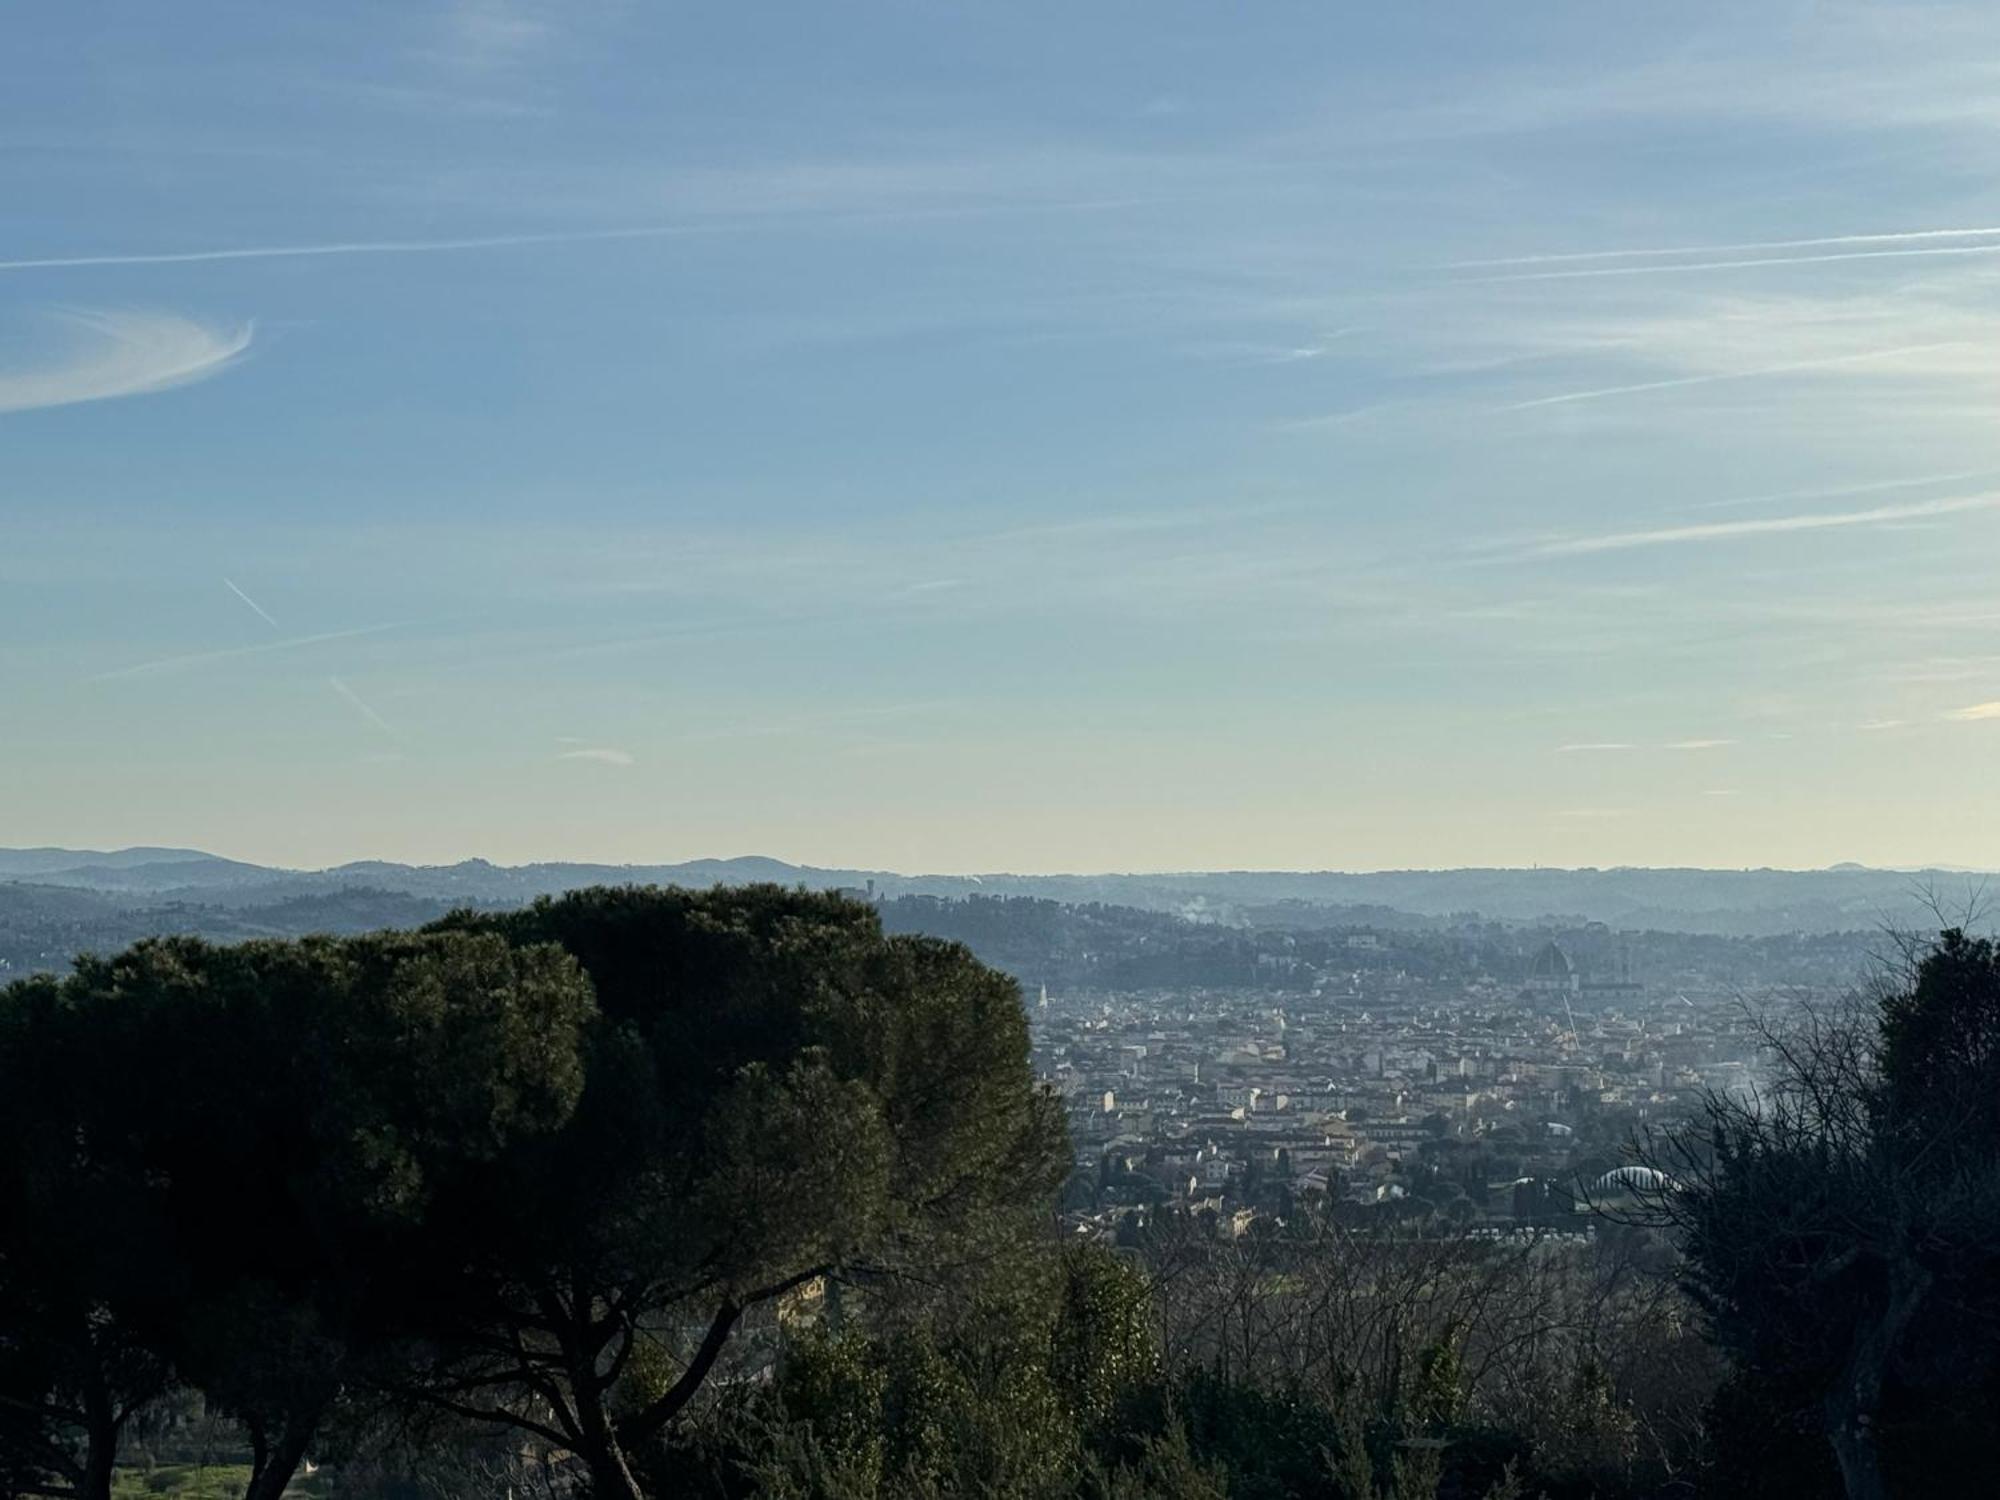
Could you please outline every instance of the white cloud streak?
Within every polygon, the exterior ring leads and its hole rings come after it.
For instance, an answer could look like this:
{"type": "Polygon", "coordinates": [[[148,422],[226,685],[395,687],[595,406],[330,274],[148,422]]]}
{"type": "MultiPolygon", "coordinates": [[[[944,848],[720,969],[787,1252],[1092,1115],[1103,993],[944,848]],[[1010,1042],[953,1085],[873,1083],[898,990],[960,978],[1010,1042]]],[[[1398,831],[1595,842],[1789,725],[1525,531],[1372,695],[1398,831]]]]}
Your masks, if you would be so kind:
{"type": "Polygon", "coordinates": [[[403,628],[403,621],[288,638],[258,644],[176,656],[148,661],[91,675],[85,681],[110,681],[261,654],[306,648],[320,644],[368,636],[403,628]]]}
{"type": "Polygon", "coordinates": [[[336,675],[329,675],[327,681],[334,691],[367,720],[392,739],[401,742],[401,733],[351,688],[343,679],[336,675]]]}
{"type": "Polygon", "coordinates": [[[629,752],[622,749],[607,747],[592,747],[569,750],[558,753],[556,759],[561,761],[588,762],[624,767],[635,765],[635,757],[629,752]]]}
{"type": "Polygon", "coordinates": [[[72,334],[72,349],[40,366],[0,372],[0,413],[18,412],[159,392],[219,374],[243,355],[252,342],[252,324],[218,328],[176,314],[126,311],[76,311],[56,315],[72,334]]]}
{"type": "Polygon", "coordinates": [[[1888,245],[1952,239],[1988,239],[2000,236],[2000,226],[1960,228],[1947,228],[1838,235],[1794,239],[1713,243],[1667,247],[1615,249],[1579,252],[1561,252],[1455,262],[1445,268],[1455,270],[1586,263],[1623,259],[1659,259],[1688,256],[1710,256],[1859,245],[1888,245]]]}
{"type": "Polygon", "coordinates": [[[274,629],[283,629],[274,617],[231,580],[224,576],[222,581],[232,593],[274,629]]]}
{"type": "Polygon", "coordinates": [[[1951,712],[1947,717],[1958,722],[1975,722],[2000,720],[2000,699],[1972,705],[1951,712]]]}
{"type": "Polygon", "coordinates": [[[553,26],[530,8],[506,0],[458,0],[447,16],[450,43],[446,58],[459,66],[479,71],[511,66],[538,51],[553,36],[553,26]]]}
{"type": "Polygon", "coordinates": [[[1732,509],[1805,500],[1828,500],[1992,479],[1996,470],[1964,470],[1874,482],[1794,490],[1700,502],[1696,508],[1705,510],[1732,509]]]}
{"type": "Polygon", "coordinates": [[[667,238],[703,233],[706,226],[687,224],[639,226],[591,231],[563,231],[413,240],[361,240],[224,248],[179,252],[145,252],[43,257],[0,260],[0,272],[59,269],[182,264],[359,255],[403,255],[667,238]]]}
{"type": "Polygon", "coordinates": [[[1889,525],[1955,514],[2000,509],[2000,491],[1981,494],[1839,512],[1815,512],[1723,522],[1713,522],[1554,541],[1530,549],[1534,556],[1573,556],[1647,547],[1720,542],[1758,536],[1841,528],[1889,525]]]}
{"type": "Polygon", "coordinates": [[[1910,345],[1791,362],[1747,370],[1700,374],[1570,392],[1513,403],[1501,409],[1508,411],[1520,411],[1604,399],[1624,395],[1808,372],[1937,351],[1959,346],[1956,340],[1951,342],[1910,345]]]}
{"type": "Polygon", "coordinates": [[[1704,261],[1664,261],[1639,265],[1578,267],[1465,278],[1466,283],[1509,283],[1665,275],[1916,257],[1961,257],[2000,254],[2000,243],[1963,246],[1922,246],[1849,251],[1807,255],[1754,257],[1704,261]]]}
{"type": "Polygon", "coordinates": [[[395,256],[674,239],[750,231],[811,213],[816,224],[867,225],[984,218],[1015,212],[1117,210],[1145,201],[1131,198],[1092,199],[1051,199],[1019,202],[892,206],[879,209],[821,210],[809,204],[764,206],[732,217],[587,230],[563,230],[420,239],[344,240],[297,244],[226,247],[170,252],[121,252],[0,259],[0,273],[351,256],[395,256]]]}

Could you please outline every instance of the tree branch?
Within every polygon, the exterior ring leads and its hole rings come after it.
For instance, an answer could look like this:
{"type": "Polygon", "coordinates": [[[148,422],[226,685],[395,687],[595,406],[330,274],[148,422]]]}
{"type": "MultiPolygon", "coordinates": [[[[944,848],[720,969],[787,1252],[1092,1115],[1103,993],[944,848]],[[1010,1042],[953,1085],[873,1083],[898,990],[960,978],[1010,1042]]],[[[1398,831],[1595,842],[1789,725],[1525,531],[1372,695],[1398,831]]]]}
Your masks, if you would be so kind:
{"type": "Polygon", "coordinates": [[[465,1418],[524,1430],[542,1438],[557,1448],[571,1449],[574,1441],[552,1428],[516,1412],[502,1408],[484,1408],[454,1401],[433,1391],[418,1392],[421,1400],[440,1409],[465,1418]]]}
{"type": "Polygon", "coordinates": [[[738,1320],[749,1307],[779,1297],[827,1273],[828,1267],[816,1266],[738,1298],[727,1299],[716,1311],[696,1353],[673,1386],[645,1408],[617,1425],[620,1442],[644,1439],[656,1433],[689,1403],[713,1368],[738,1320]]]}

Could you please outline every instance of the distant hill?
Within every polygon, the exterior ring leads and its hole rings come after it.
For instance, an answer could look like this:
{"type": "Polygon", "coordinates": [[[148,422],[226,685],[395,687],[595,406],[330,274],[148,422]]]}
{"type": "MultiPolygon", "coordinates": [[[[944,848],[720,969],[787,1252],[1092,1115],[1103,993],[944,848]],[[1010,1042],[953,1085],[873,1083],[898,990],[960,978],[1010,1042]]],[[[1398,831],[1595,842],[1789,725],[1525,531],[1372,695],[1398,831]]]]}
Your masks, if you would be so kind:
{"type": "Polygon", "coordinates": [[[353,887],[283,897],[261,906],[228,907],[183,899],[161,899],[148,893],[17,882],[0,882],[0,981],[26,973],[64,970],[78,953],[113,953],[147,936],[186,934],[227,941],[317,933],[349,933],[420,925],[444,914],[454,903],[402,893],[353,887]]]}
{"type": "MultiPolygon", "coordinates": [[[[1531,958],[1549,939],[1559,940],[1586,974],[1637,972],[1663,984],[1684,984],[1690,975],[1723,976],[1747,987],[1840,986],[1864,971],[1871,945],[1867,933],[1748,937],[1656,932],[1618,935],[1601,925],[1458,922],[1402,916],[1392,923],[1375,920],[1380,910],[1297,905],[1262,910],[1256,921],[1241,925],[1105,903],[1068,903],[1021,895],[939,896],[907,893],[877,900],[883,924],[892,933],[923,933],[962,942],[983,959],[1016,976],[1028,991],[1155,991],[1343,989],[1358,969],[1385,969],[1432,981],[1525,974],[1531,958]]],[[[109,954],[145,937],[186,934],[223,941],[417,927],[466,902],[462,891],[449,898],[352,885],[225,904],[206,900],[18,882],[0,882],[0,981],[37,972],[62,972],[82,953],[109,954]]]]}
{"type": "Polygon", "coordinates": [[[280,870],[184,849],[91,850],[0,850],[0,878],[238,909],[356,889],[401,894],[435,904],[514,904],[585,885],[612,883],[708,885],[766,880],[823,889],[873,887],[878,897],[998,895],[1028,896],[1072,905],[1105,904],[1230,926],[1418,925],[1471,915],[1506,922],[1600,922],[1619,928],[1751,936],[1923,926],[1933,920],[1926,904],[1933,892],[1949,912],[1974,899],[1984,877],[1961,871],[1894,871],[1847,866],[1815,871],[1624,868],[1408,870],[1359,873],[1243,871],[1154,874],[950,876],[799,866],[761,856],[653,865],[550,863],[504,866],[477,859],[436,867],[367,860],[319,871],[280,870]]]}
{"type": "Polygon", "coordinates": [[[57,848],[0,849],[0,879],[31,880],[42,884],[111,890],[158,891],[258,881],[282,876],[285,872],[219,857],[198,850],[142,847],[111,851],[73,850],[57,848]]]}

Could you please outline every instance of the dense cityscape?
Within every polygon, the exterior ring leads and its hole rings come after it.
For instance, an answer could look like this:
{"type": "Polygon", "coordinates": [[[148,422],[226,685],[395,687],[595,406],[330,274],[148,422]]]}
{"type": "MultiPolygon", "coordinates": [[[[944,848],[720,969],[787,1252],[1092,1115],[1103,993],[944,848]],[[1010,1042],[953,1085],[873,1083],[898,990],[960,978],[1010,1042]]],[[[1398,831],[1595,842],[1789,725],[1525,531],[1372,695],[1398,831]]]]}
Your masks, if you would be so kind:
{"type": "MultiPolygon", "coordinates": [[[[1627,1144],[1647,1128],[1685,1119],[1705,1091],[1744,1094],[1756,1078],[1762,1044],[1752,1020],[1773,997],[1736,975],[1685,971],[1635,979],[1626,954],[1611,975],[1588,976],[1556,940],[1544,941],[1522,974],[1475,973],[1447,981],[1410,973],[1392,936],[1353,932],[1343,939],[1354,968],[1309,969],[1270,989],[1036,994],[1036,1066],[1065,1096],[1081,1172],[1067,1204],[1076,1223],[1107,1231],[1165,1204],[1217,1215],[1239,1234],[1263,1218],[1285,1218],[1300,1197],[1319,1197],[1352,1214],[1440,1214],[1458,1223],[1547,1225],[1573,1218],[1592,1194],[1615,1194],[1627,1144]]],[[[1613,934],[1598,932],[1601,948],[1616,947],[1613,934]]]]}

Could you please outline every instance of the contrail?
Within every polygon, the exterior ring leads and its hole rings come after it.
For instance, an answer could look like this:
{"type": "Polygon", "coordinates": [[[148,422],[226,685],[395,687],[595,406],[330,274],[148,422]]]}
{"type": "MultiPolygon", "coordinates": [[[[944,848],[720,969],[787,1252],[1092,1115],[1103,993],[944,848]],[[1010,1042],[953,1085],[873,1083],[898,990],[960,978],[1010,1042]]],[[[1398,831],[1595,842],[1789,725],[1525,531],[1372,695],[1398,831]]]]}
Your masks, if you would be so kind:
{"type": "Polygon", "coordinates": [[[1794,239],[1555,253],[1462,261],[1448,264],[1445,269],[1470,269],[1557,264],[1622,259],[1646,259],[1693,255],[1716,255],[1854,245],[1910,243],[1932,240],[2000,237],[2000,226],[1936,229],[1839,235],[1794,239]]]}
{"type": "Polygon", "coordinates": [[[1665,262],[1628,266],[1596,266],[1462,278],[1460,284],[1487,284],[1639,276],[1912,257],[1989,255],[2000,252],[2000,243],[1963,246],[1914,246],[1902,248],[1852,251],[1814,255],[1762,257],[1694,262],[1665,262]]]}
{"type": "Polygon", "coordinates": [[[223,581],[226,587],[275,630],[282,629],[274,617],[231,580],[224,576],[223,581]]]}
{"type": "MultiPolygon", "coordinates": [[[[782,220],[778,213],[726,220],[633,226],[609,229],[532,232],[430,239],[358,240],[292,245],[268,245],[175,252],[116,253],[0,259],[0,272],[80,268],[185,264],[291,258],[402,255],[664,239],[743,231],[782,220]]],[[[1058,212],[1116,210],[1161,201],[1147,198],[1111,198],[1003,204],[971,204],[929,208],[863,210],[814,216],[814,222],[840,224],[892,223],[984,217],[1015,212],[1058,212]]]]}
{"type": "Polygon", "coordinates": [[[1499,409],[1507,411],[1518,411],[1607,398],[1622,395],[1765,377],[1835,367],[1960,346],[1955,341],[1900,347],[1777,365],[1748,370],[1680,377],[1572,392],[1514,403],[1499,409]]]}
{"type": "Polygon", "coordinates": [[[1885,525],[1946,515],[2000,508],[2000,492],[1850,511],[1816,512],[1724,522],[1702,523],[1669,528],[1595,536],[1547,543],[1531,549],[1531,556],[1573,556],[1653,546],[1711,542],[1753,536],[1860,526],[1885,525]]]}
{"type": "Polygon", "coordinates": [[[393,622],[383,624],[281,639],[259,644],[190,654],[144,662],[90,675],[85,681],[107,681],[246,656],[305,647],[328,642],[379,634],[404,627],[409,622],[393,622]]]}
{"type": "Polygon", "coordinates": [[[334,690],[367,719],[391,738],[401,743],[402,735],[373,708],[357,694],[338,675],[329,675],[327,681],[334,690]]]}
{"type": "Polygon", "coordinates": [[[1969,470],[1917,476],[1859,484],[1799,489],[1750,496],[1700,502],[1695,509],[1733,509],[1803,500],[1829,500],[1945,484],[1954,484],[1991,478],[1996,470],[1969,470]]]}
{"type": "Polygon", "coordinates": [[[267,259],[362,255],[396,255],[675,237],[703,232],[699,226],[650,225],[619,229],[515,234],[427,240],[357,240],[304,245],[257,246],[181,252],[129,253],[11,259],[0,261],[0,271],[179,264],[267,259]]]}

